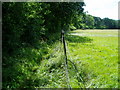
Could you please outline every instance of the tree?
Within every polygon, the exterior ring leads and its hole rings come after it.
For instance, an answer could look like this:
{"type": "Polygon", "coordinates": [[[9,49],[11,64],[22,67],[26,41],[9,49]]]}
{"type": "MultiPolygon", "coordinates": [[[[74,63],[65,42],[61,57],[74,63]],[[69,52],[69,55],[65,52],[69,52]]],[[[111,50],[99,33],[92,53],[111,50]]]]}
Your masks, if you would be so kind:
{"type": "MultiPolygon", "coordinates": [[[[19,79],[26,77],[26,73],[22,73],[24,77],[18,77],[21,72],[17,70],[15,66],[13,65],[24,64],[20,62],[28,62],[28,61],[32,63],[32,60],[33,59],[33,63],[34,62],[36,62],[35,64],[37,64],[38,60],[37,62],[37,58],[42,58],[41,54],[39,57],[35,57],[34,56],[32,53],[31,57],[26,56],[29,55],[33,48],[34,49],[40,49],[44,47],[42,43],[52,44],[52,42],[54,42],[60,38],[60,34],[62,29],[66,31],[68,31],[70,27],[70,24],[73,23],[73,18],[82,13],[83,11],[83,7],[84,3],[79,2],[73,3],[65,2],[67,3],[49,3],[37,2],[39,3],[32,2],[26,3],[28,2],[20,2],[22,3],[14,2],[7,2],[9,3],[4,3],[2,4],[3,12],[3,33],[2,31],[3,37],[2,43],[3,47],[3,77],[3,87],[8,87],[6,86],[18,88],[24,84],[20,84],[24,82],[23,79],[19,79]],[[24,60],[20,60],[21,55],[22,56],[25,51],[27,52],[25,56],[25,58],[24,60]],[[15,72],[10,72],[13,70],[15,72]],[[28,50],[29,47],[30,50],[28,50]],[[32,54],[33,56],[33,58],[32,57],[32,54]]],[[[32,72],[25,68],[23,68],[30,72],[32,72]]],[[[33,85],[33,83],[30,83],[30,85],[33,85]]],[[[19,68],[22,70],[22,67],[19,68]]],[[[46,50],[45,48],[43,51],[46,50]]],[[[40,53],[38,52],[37,52],[38,54],[40,53]]]]}
{"type": "Polygon", "coordinates": [[[95,20],[94,25],[94,27],[97,29],[101,29],[105,28],[105,26],[102,19],[99,17],[94,17],[94,22],[95,20]]]}
{"type": "Polygon", "coordinates": [[[118,25],[117,26],[117,21],[112,19],[106,18],[105,19],[104,17],[103,22],[106,27],[106,28],[111,29],[116,29],[118,25]]]}
{"type": "Polygon", "coordinates": [[[85,19],[85,23],[87,27],[87,28],[92,29],[94,28],[94,20],[93,16],[89,15],[86,15],[85,19]]]}

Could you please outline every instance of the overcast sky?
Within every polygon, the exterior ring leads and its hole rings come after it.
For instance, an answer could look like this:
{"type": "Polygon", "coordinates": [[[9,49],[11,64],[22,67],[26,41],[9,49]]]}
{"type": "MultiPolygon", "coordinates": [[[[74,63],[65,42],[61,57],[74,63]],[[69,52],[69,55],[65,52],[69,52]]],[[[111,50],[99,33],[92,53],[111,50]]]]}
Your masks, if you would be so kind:
{"type": "Polygon", "coordinates": [[[117,21],[118,17],[118,3],[120,0],[84,0],[84,1],[86,5],[84,8],[85,10],[83,11],[88,11],[88,14],[99,17],[103,18],[107,17],[111,19],[116,19],[117,21]]]}

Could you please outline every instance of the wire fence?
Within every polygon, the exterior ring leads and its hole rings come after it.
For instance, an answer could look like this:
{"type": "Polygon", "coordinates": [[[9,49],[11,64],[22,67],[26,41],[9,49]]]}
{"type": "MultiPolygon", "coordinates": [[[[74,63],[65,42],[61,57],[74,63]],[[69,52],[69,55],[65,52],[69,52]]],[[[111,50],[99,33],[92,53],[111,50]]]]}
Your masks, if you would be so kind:
{"type": "MultiPolygon", "coordinates": [[[[49,58],[56,57],[60,57],[58,61],[57,59],[55,62],[58,63],[59,63],[60,59],[63,64],[64,62],[64,67],[63,68],[65,71],[64,75],[65,73],[65,78],[66,84],[68,89],[71,90],[72,89],[71,82],[71,78],[72,76],[68,73],[72,70],[74,70],[75,74],[74,77],[75,75],[78,82],[78,85],[81,86],[79,83],[83,83],[84,81],[82,77],[81,75],[80,77],[80,73],[75,62],[74,61],[74,60],[71,55],[69,48],[69,46],[68,41],[67,43],[65,39],[65,35],[64,31],[62,31],[61,36],[62,36],[57,43],[56,42],[53,50],[53,51],[50,56],[52,56],[49,58]],[[70,68],[71,66],[72,68],[73,69],[70,68]]],[[[50,59],[52,60],[49,60],[49,62],[54,62],[54,61],[55,60],[50,59]]]]}
{"type": "MultiPolygon", "coordinates": [[[[70,54],[70,52],[68,48],[68,45],[65,40],[65,35],[63,34],[65,34],[63,30],[62,32],[62,41],[64,54],[65,65],[66,77],[69,90],[70,88],[71,90],[70,80],[69,73],[69,69],[68,64],[70,63],[71,63],[74,68],[74,69],[76,72],[77,77],[78,81],[80,81],[84,82],[84,81],[81,76],[80,76],[78,72],[79,72],[77,68],[77,67],[74,62],[70,61],[73,60],[70,54]],[[70,59],[68,59],[67,55],[69,55],[70,59]],[[68,63],[68,62],[69,62],[69,63],[68,63]]],[[[80,85],[80,84],[79,83],[79,85],[80,85]]]]}

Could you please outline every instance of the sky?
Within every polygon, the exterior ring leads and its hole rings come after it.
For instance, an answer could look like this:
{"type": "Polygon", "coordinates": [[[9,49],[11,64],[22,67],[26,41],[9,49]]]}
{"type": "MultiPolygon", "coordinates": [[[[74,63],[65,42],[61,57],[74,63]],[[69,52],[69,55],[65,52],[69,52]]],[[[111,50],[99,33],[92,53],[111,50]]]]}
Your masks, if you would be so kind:
{"type": "Polygon", "coordinates": [[[90,15],[99,17],[103,18],[108,17],[108,18],[118,20],[118,3],[120,0],[84,0],[84,1],[86,5],[84,8],[84,11],[88,11],[88,15],[89,13],[90,15]]]}

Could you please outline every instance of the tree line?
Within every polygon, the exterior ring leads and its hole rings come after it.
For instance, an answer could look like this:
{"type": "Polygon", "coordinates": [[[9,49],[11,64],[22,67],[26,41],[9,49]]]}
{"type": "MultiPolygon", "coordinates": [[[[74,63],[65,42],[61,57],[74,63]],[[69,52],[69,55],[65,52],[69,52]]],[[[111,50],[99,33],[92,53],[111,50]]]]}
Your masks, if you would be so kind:
{"type": "Polygon", "coordinates": [[[120,24],[118,24],[120,21],[120,20],[115,20],[107,18],[100,19],[102,18],[98,17],[87,14],[83,13],[85,14],[82,14],[82,16],[78,16],[75,22],[73,22],[72,27],[72,29],[119,29],[120,28],[120,24]]]}
{"type": "Polygon", "coordinates": [[[32,67],[38,67],[43,59],[48,52],[48,45],[50,46],[57,40],[61,37],[61,30],[63,29],[67,31],[68,30],[70,25],[73,21],[74,17],[79,14],[83,14],[82,13],[84,9],[83,8],[84,3],[67,3],[63,2],[63,3],[58,2],[54,3],[42,2],[34,3],[36,2],[28,2],[30,3],[24,2],[19,2],[21,3],[15,2],[10,2],[4,3],[6,2],[2,3],[2,62],[3,82],[3,88],[12,88],[29,87],[41,85],[46,81],[44,79],[42,83],[38,77],[36,80],[37,81],[33,83],[33,78],[31,81],[31,76],[35,79],[33,76],[37,77],[40,75],[36,75],[35,71],[33,74],[34,68],[32,67]],[[29,80],[26,78],[30,77],[29,80]]]}
{"type": "Polygon", "coordinates": [[[8,3],[4,3],[2,4],[3,16],[3,46],[4,52],[8,53],[10,50],[10,52],[15,50],[14,49],[24,46],[29,45],[36,46],[33,44],[35,44],[40,40],[50,40],[52,41],[53,40],[57,38],[56,37],[54,38],[51,40],[51,36],[58,34],[60,34],[60,33],[62,29],[67,30],[69,30],[70,25],[73,21],[74,17],[76,17],[76,15],[81,14],[83,11],[83,7],[84,3],[28,3],[22,2],[20,3],[10,2],[8,3]]]}

